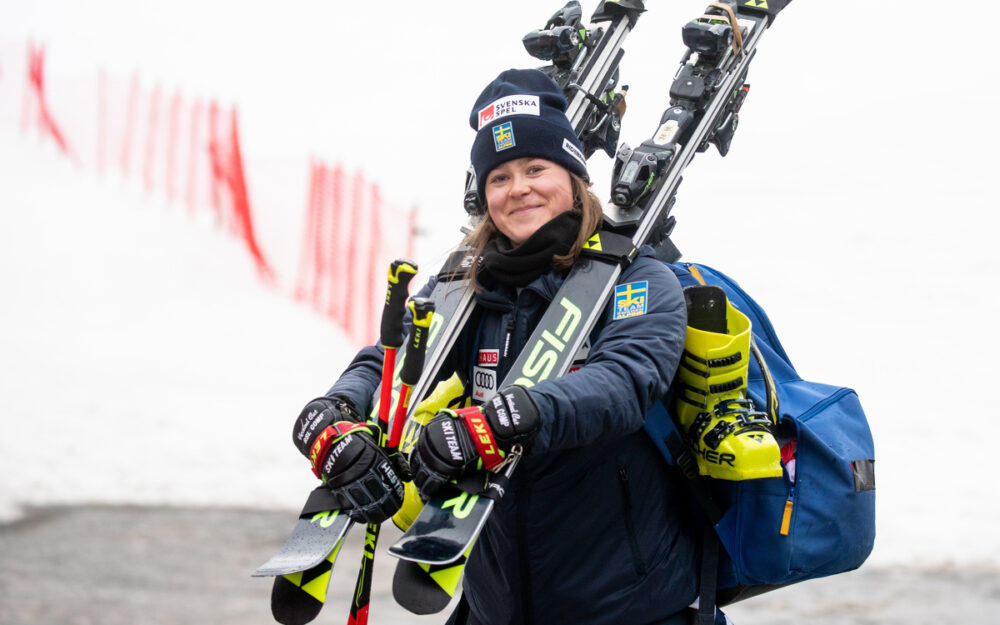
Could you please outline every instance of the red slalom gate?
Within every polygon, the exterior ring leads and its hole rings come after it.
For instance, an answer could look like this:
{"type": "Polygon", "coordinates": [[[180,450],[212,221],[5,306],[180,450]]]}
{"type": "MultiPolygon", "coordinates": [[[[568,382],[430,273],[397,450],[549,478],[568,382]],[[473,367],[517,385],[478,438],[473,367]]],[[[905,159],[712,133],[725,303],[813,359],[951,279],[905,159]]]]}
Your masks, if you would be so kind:
{"type": "Polygon", "coordinates": [[[228,188],[230,195],[230,215],[233,220],[231,225],[235,230],[236,234],[243,239],[253,259],[260,278],[267,283],[274,283],[274,274],[263,254],[255,234],[244,170],[238,130],[237,113],[232,110],[229,133],[213,138],[210,150],[213,161],[212,167],[213,177],[213,199],[217,193],[221,194],[221,187],[228,188]]]}
{"type": "Polygon", "coordinates": [[[39,131],[45,136],[51,137],[65,156],[76,162],[78,162],[62,130],[55,120],[48,103],[44,75],[44,68],[45,52],[44,47],[37,47],[29,42],[28,47],[28,68],[27,77],[28,87],[25,91],[24,102],[22,113],[22,131],[27,131],[32,119],[36,120],[39,131]]]}

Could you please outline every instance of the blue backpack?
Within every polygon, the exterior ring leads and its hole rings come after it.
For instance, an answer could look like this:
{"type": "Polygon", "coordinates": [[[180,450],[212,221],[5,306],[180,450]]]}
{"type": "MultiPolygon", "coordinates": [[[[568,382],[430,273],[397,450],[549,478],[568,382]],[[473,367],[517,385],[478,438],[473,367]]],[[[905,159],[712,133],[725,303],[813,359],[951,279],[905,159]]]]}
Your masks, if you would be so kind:
{"type": "MultiPolygon", "coordinates": [[[[686,263],[668,264],[684,287],[705,284],[722,287],[732,304],[751,319],[754,342],[772,377],[778,400],[780,421],[776,437],[782,447],[784,477],[733,482],[694,476],[687,470],[689,490],[712,530],[705,532],[699,613],[704,622],[710,622],[716,605],[722,606],[792,583],[853,570],[863,563],[873,548],[875,529],[874,445],[868,424],[855,390],[806,381],[796,373],[765,312],[731,278],[709,267],[686,263]]],[[[668,413],[669,400],[662,401],[646,417],[646,430],[670,464],[690,469],[692,460],[673,420],[668,413]]],[[[765,380],[758,363],[751,359],[748,381],[748,392],[757,407],[768,406],[765,380]]]]}

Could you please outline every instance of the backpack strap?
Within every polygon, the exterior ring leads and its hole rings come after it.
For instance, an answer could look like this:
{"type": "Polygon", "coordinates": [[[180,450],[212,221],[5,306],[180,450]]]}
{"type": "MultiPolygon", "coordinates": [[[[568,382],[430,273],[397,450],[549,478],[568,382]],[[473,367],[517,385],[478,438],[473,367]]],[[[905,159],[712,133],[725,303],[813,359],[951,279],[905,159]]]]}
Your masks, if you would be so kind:
{"type": "Polygon", "coordinates": [[[670,421],[670,432],[662,440],[684,476],[684,487],[696,501],[704,519],[702,526],[702,548],[699,587],[699,601],[697,614],[695,620],[696,625],[714,625],[715,621],[717,585],[718,587],[720,541],[714,528],[723,515],[720,508],[709,496],[707,487],[698,480],[696,462],[688,446],[684,444],[680,434],[670,421]]]}
{"type": "Polygon", "coordinates": [[[777,388],[769,368],[761,352],[756,343],[755,337],[751,333],[750,350],[760,369],[763,379],[765,387],[766,407],[766,412],[775,427],[780,423],[780,409],[777,388]]]}
{"type": "Polygon", "coordinates": [[[702,559],[699,588],[699,602],[697,616],[697,625],[714,625],[716,610],[716,598],[719,567],[719,553],[720,541],[712,525],[704,524],[703,535],[702,559]]]}
{"type": "Polygon", "coordinates": [[[685,489],[696,502],[702,518],[702,547],[700,571],[698,609],[694,621],[698,625],[714,625],[716,612],[721,542],[715,530],[715,526],[723,516],[722,510],[710,496],[710,489],[697,477],[698,470],[694,457],[671,420],[668,434],[662,440],[684,476],[683,482],[685,489]]]}
{"type": "Polygon", "coordinates": [[[638,250],[633,243],[632,238],[606,230],[599,230],[585,242],[581,251],[581,255],[593,257],[611,263],[620,264],[623,268],[628,266],[638,255],[638,250]]]}

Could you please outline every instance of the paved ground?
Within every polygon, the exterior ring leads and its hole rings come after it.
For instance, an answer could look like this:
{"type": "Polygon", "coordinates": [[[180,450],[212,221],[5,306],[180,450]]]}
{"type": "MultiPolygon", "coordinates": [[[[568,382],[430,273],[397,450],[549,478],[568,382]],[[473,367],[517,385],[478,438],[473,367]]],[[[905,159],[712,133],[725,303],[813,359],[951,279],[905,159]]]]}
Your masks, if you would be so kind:
{"type": "MultiPolygon", "coordinates": [[[[249,573],[276,549],[292,525],[294,513],[217,509],[114,507],[55,507],[32,509],[22,521],[0,527],[0,625],[149,625],[164,624],[263,625],[273,623],[269,611],[270,580],[250,578],[249,573]]],[[[935,624],[992,625],[1000,622],[1000,571],[922,570],[865,568],[853,573],[781,590],[730,608],[729,613],[739,625],[822,624],[935,624]]],[[[360,531],[349,537],[331,585],[333,594],[316,623],[344,623],[360,550],[360,531]]],[[[375,592],[370,623],[408,625],[443,623],[445,614],[419,618],[400,609],[390,598],[391,558],[381,553],[375,573],[375,592]]],[[[383,548],[398,535],[387,528],[380,543],[383,548]]]]}

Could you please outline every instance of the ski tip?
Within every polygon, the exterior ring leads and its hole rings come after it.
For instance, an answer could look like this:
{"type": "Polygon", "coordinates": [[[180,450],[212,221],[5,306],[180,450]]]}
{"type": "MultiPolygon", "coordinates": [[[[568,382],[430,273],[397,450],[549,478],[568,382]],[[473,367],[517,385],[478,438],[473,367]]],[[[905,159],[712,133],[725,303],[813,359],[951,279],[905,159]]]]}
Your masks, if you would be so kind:
{"type": "Polygon", "coordinates": [[[454,564],[461,559],[478,535],[478,530],[469,538],[463,535],[457,539],[445,538],[438,536],[427,535],[403,536],[387,549],[388,554],[402,561],[409,561],[414,563],[440,567],[454,564]]]}
{"type": "Polygon", "coordinates": [[[271,600],[271,607],[272,615],[276,621],[282,625],[304,625],[314,620],[320,612],[324,603],[303,592],[300,588],[284,577],[276,577],[272,591],[271,600]]]}
{"type": "MultiPolygon", "coordinates": [[[[251,573],[251,577],[275,577],[281,575],[292,574],[300,571],[288,570],[288,566],[283,566],[272,559],[263,564],[251,573]]],[[[311,567],[305,567],[300,570],[306,570],[311,567]]]]}
{"type": "Polygon", "coordinates": [[[454,597],[432,579],[430,572],[415,563],[404,560],[399,560],[394,573],[392,590],[394,598],[400,606],[417,615],[427,615],[439,613],[445,609],[454,597]]]}
{"type": "Polygon", "coordinates": [[[287,558],[277,559],[272,559],[259,567],[251,573],[251,577],[276,577],[286,575],[292,575],[310,570],[322,564],[326,558],[319,558],[317,555],[310,558],[298,561],[287,558]]]}

